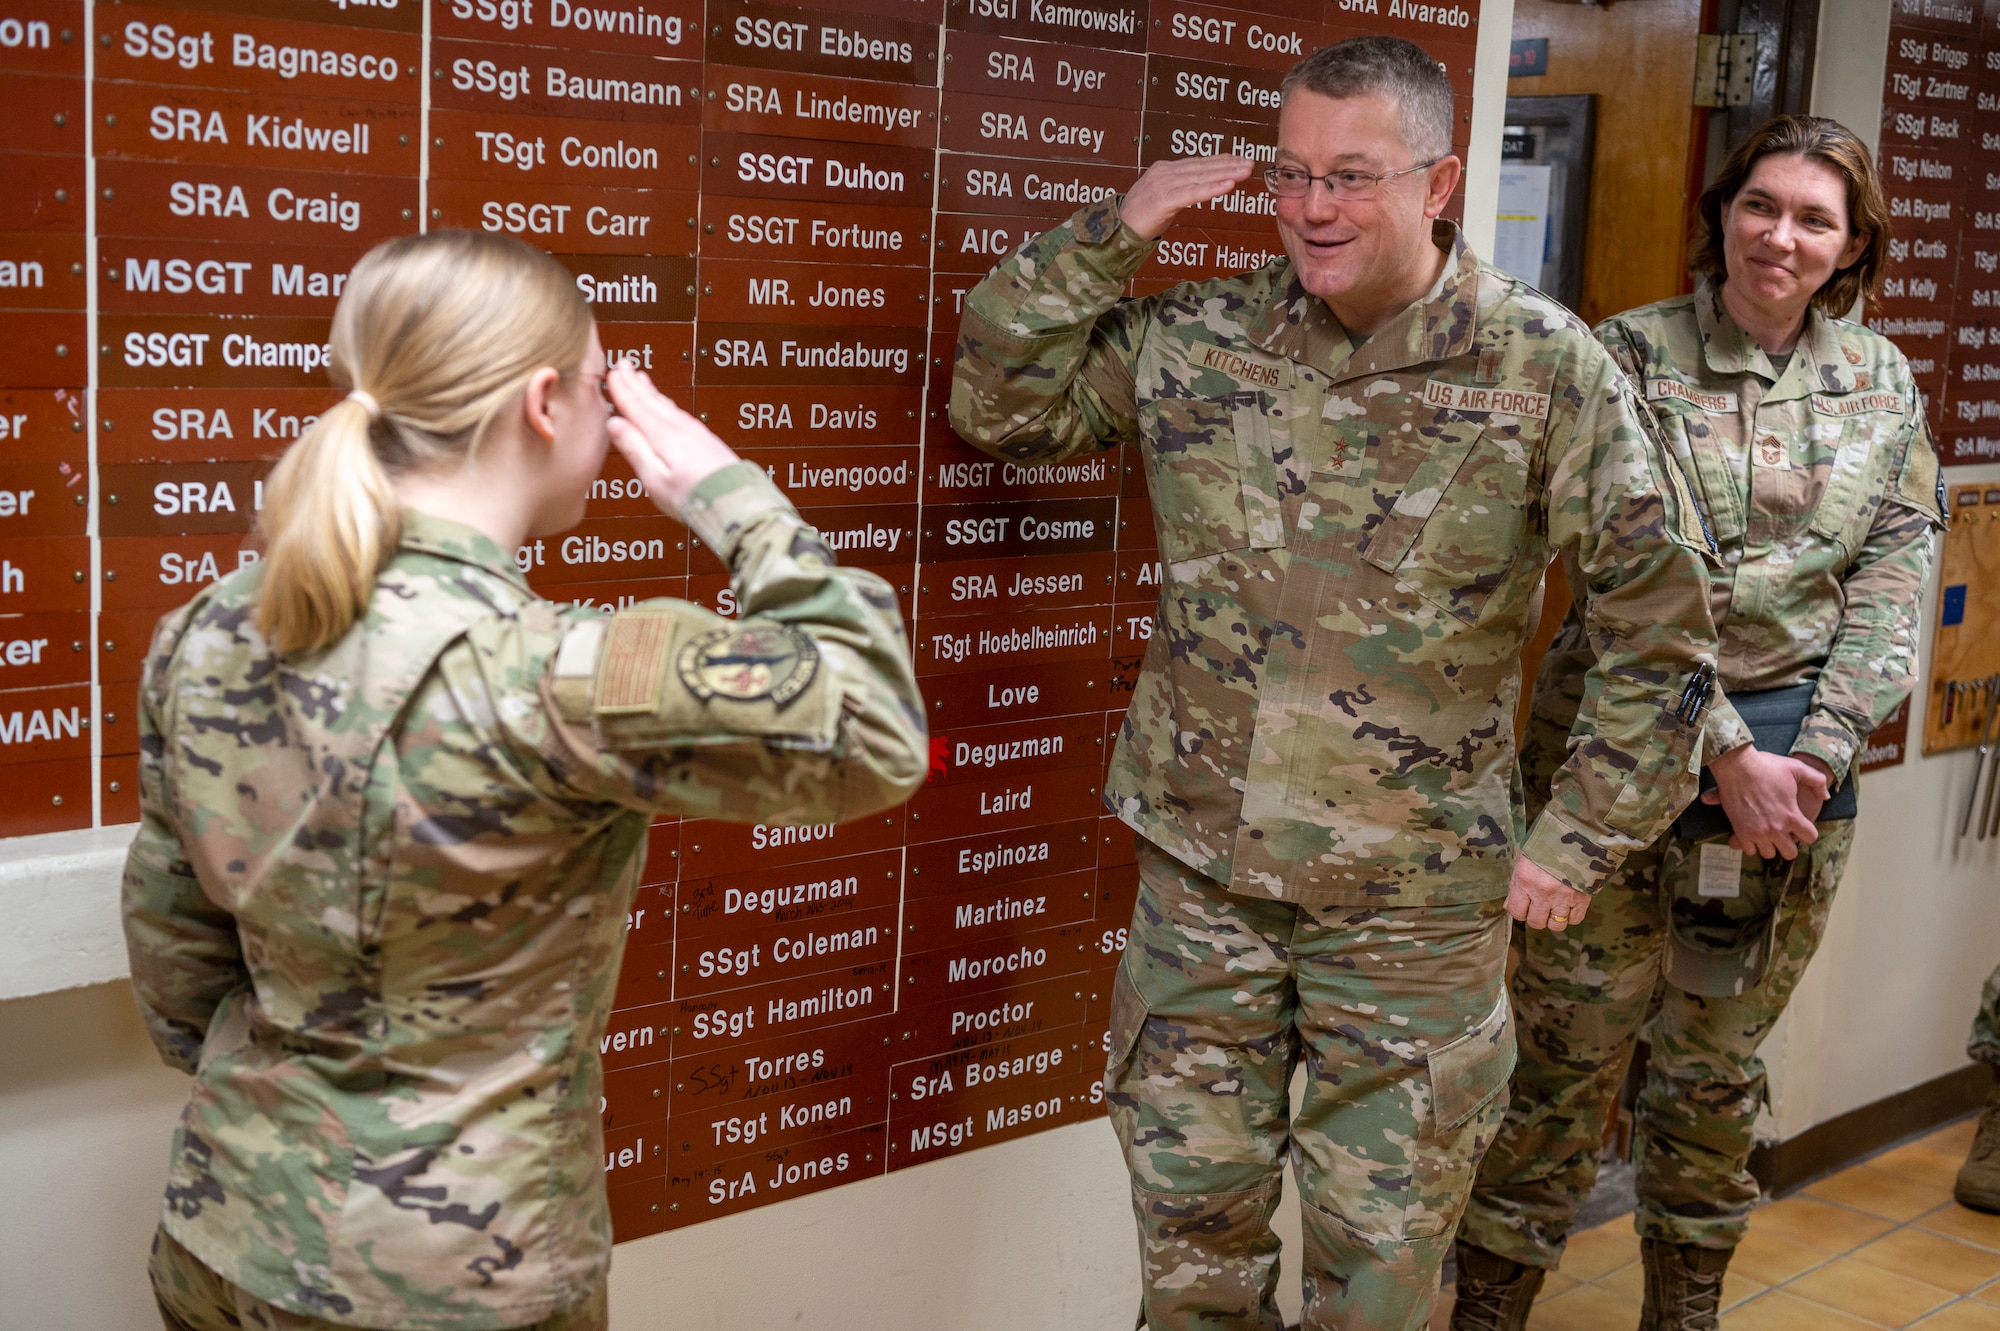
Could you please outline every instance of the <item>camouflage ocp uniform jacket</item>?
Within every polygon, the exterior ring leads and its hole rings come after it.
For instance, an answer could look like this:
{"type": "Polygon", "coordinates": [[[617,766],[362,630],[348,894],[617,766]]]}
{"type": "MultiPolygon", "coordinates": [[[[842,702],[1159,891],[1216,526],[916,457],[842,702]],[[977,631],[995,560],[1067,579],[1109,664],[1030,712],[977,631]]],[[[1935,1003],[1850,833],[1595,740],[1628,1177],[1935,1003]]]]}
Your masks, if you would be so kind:
{"type": "Polygon", "coordinates": [[[1105,802],[1145,837],[1235,892],[1304,902],[1406,906],[1504,896],[1517,852],[1585,891],[1661,830],[1692,795],[1694,730],[1675,715],[1692,670],[1714,659],[1701,533],[1683,482],[1642,429],[1643,410],[1604,350],[1561,307],[1474,257],[1448,224],[1435,233],[1449,258],[1438,286],[1355,349],[1327,306],[1296,283],[1289,262],[1136,301],[1119,296],[1150,250],[1108,202],[1090,207],[1013,255],[971,293],[961,327],[950,418],[967,440],[998,457],[1041,463],[1129,441],[1143,449],[1165,577],[1154,632],[1112,765],[1105,802]],[[1573,551],[1587,577],[1590,627],[1602,660],[1555,803],[1528,828],[1513,738],[1520,657],[1543,572],[1555,550],[1573,551]]]}
{"type": "MultiPolygon", "coordinates": [[[[1722,556],[1711,582],[1712,615],[1721,639],[1720,674],[1728,692],[1756,691],[1817,680],[1814,702],[1792,752],[1821,759],[1842,782],[1869,735],[1908,695],[1918,674],[1919,606],[1944,508],[1938,465],[1918,392],[1905,357],[1890,341],[1858,324],[1813,312],[1783,373],[1724,310],[1717,289],[1704,281],[1697,292],[1619,314],[1601,324],[1596,333],[1645,397],[1669,446],[1691,477],[1722,556]]],[[[1711,757],[1749,742],[1749,733],[1727,700],[1719,700],[1708,718],[1706,752],[1711,757]]]]}
{"type": "Polygon", "coordinates": [[[124,919],[137,997],[163,1059],[197,1078],[173,1143],[163,1225],[222,1277],[285,1309],[342,1324],[461,1330],[534,1324],[573,1304],[606,1275],[611,1245],[603,1182],[599,1050],[650,820],[660,811],[742,821],[827,822],[907,799],[928,766],[924,718],[894,597],[871,573],[838,569],[816,535],[753,465],[729,467],[697,488],[686,521],[731,566],[745,617],[736,623],[681,601],[643,602],[612,617],[559,609],[531,593],[510,555],[474,529],[411,511],[363,621],[317,656],[280,660],[254,627],[255,568],[224,579],[159,625],[141,690],[143,818],[124,873],[124,919]]]}

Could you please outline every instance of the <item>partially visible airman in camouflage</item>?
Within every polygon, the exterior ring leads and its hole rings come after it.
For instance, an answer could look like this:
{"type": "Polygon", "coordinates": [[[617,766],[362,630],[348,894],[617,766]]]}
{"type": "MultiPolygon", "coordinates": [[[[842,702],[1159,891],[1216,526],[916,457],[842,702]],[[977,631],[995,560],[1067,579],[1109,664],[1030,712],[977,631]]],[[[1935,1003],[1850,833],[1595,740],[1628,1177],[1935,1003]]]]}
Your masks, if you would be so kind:
{"type": "Polygon", "coordinates": [[[141,684],[142,822],[124,873],[124,912],[135,990],[161,1056],[196,1079],[175,1138],[152,1275],[169,1331],[239,1328],[601,1329],[611,1239],[603,1184],[599,1048],[653,815],[816,823],[855,817],[907,798],[927,770],[925,724],[894,594],[873,574],[843,569],[772,484],[627,366],[609,373],[587,306],[558,264],[511,240],[448,231],[383,245],[358,264],[334,318],[331,368],[353,391],[289,451],[268,483],[266,560],[218,583],[160,622],[141,684]],[[646,601],[611,616],[558,608],[531,593],[512,555],[522,542],[576,523],[610,438],[664,511],[676,514],[730,566],[742,617],[732,622],[684,601],[646,601]]]}
{"type": "MultiPolygon", "coordinates": [[[[1710,585],[1725,690],[1749,713],[1754,696],[1791,687],[1797,736],[1784,752],[1758,749],[1737,705],[1718,700],[1706,721],[1704,752],[1728,821],[1714,835],[1686,830],[1633,855],[1600,892],[1586,924],[1561,936],[1530,934],[1514,984],[1522,1043],[1512,1102],[1460,1228],[1458,1331],[1522,1328],[1543,1273],[1559,1263],[1572,1217],[1591,1190],[1606,1122],[1642,1028],[1652,1049],[1637,1113],[1638,1217],[1646,1274],[1646,1326],[1668,1331],[1714,1329],[1723,1273],[1759,1193],[1747,1166],[1766,1079],[1757,1052],[1819,944],[1853,836],[1851,813],[1814,825],[1829,794],[1849,782],[1868,735],[1902,703],[1917,677],[1918,607],[1943,509],[1937,463],[1909,363],[1888,340],[1840,317],[1877,281],[1889,222],[1868,148],[1834,121],[1781,116],[1740,144],[1702,199],[1697,292],[1614,316],[1596,331],[1651,408],[1662,435],[1689,474],[1723,557],[1710,585]]],[[[1523,760],[1537,803],[1559,770],[1565,739],[1588,691],[1590,628],[1572,611],[1539,672],[1523,760]]]]}
{"type": "Polygon", "coordinates": [[[1397,1331],[1423,1326],[1471,1173],[1499,1118],[1515,1046],[1503,981],[1509,909],[1536,929],[1583,917],[1591,891],[1691,799],[1698,727],[1688,722],[1690,687],[1713,658],[1702,531],[1682,481],[1642,428],[1643,409],[1603,348],[1565,310],[1477,258],[1441,215],[1458,181],[1450,86],[1434,59],[1408,41],[1367,36],[1313,54],[1288,77],[1271,188],[1288,257],[1258,272],[1129,301],[1119,297],[1176,214],[1231,190],[1253,167],[1235,156],[1155,164],[1121,201],[1095,203],[1003,263],[967,300],[950,409],[958,432],[992,455],[1037,464],[1130,442],[1142,450],[1165,577],[1148,653],[1112,764],[1105,802],[1138,831],[1141,890],[1113,1004],[1107,1091],[1132,1178],[1150,1328],[1277,1328],[1278,1244],[1269,1224],[1289,1155],[1305,1201],[1305,1327],[1397,1331]],[[1559,549],[1577,562],[1600,663],[1556,797],[1531,828],[1525,820],[1513,737],[1520,664],[1544,567],[1559,549]],[[1302,1114],[1291,1118],[1286,1088],[1302,1055],[1309,1073],[1302,1114]]]}
{"type": "Polygon", "coordinates": [[[1967,1159],[1955,1181],[1954,1196],[1960,1204],[1986,1212],[2000,1213],[2000,966],[1985,981],[1967,1045],[1967,1054],[1972,1060],[1990,1065],[1996,1073],[1967,1159]]]}

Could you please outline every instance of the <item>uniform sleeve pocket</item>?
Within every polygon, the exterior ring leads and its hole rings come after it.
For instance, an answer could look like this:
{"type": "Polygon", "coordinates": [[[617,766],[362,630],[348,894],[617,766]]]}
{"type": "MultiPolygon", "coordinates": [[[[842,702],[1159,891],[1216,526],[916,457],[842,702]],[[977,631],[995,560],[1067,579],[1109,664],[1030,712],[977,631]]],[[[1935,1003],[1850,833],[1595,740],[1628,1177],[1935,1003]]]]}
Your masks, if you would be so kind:
{"type": "Polygon", "coordinates": [[[1439,1135],[1449,1134],[1469,1119],[1508,1085],[1518,1057],[1509,1001],[1503,989],[1493,1010],[1475,1029],[1432,1052],[1428,1060],[1433,1102],[1433,1113],[1439,1135]]]}
{"type": "Polygon", "coordinates": [[[1866,417],[1849,424],[1835,454],[1824,489],[1809,526],[1815,533],[1839,542],[1851,557],[1872,523],[1875,498],[1886,488],[1883,461],[1892,443],[1866,417]]]}

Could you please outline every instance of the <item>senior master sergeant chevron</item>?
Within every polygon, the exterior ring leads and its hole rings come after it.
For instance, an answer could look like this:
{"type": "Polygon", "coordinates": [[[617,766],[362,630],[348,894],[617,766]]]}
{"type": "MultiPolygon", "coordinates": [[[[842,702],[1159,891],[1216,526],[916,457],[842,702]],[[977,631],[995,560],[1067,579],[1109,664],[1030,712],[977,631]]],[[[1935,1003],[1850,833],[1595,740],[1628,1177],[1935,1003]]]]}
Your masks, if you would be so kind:
{"type": "Polygon", "coordinates": [[[1312,54],[1287,77],[1271,188],[1288,257],[1254,273],[1127,301],[1119,293],[1179,211],[1232,189],[1252,168],[1237,156],[1156,163],[1120,202],[1095,203],[1010,258],[970,293],[950,406],[957,431],[994,456],[1040,464],[1131,441],[1143,450],[1166,577],[1155,629],[1107,783],[1106,802],[1138,831],[1142,887],[1113,1003],[1108,1098],[1132,1173],[1150,1328],[1276,1328],[1277,1241],[1269,1225],[1289,1149],[1305,1199],[1304,1327],[1399,1330],[1423,1326],[1471,1175],[1502,1113],[1515,1048],[1503,986],[1508,910],[1534,928],[1582,918],[1590,890],[1692,798],[1699,704],[1715,658],[1698,515],[1615,365],[1579,322],[1534,290],[1481,263],[1441,215],[1459,179],[1448,80],[1417,45],[1366,36],[1312,54]],[[1549,810],[1526,827],[1513,733],[1521,660],[1543,571],[1558,550],[1575,557],[1599,663],[1549,810]],[[1301,1054],[1309,1071],[1302,1111],[1291,1119],[1286,1089],[1301,1054]]]}

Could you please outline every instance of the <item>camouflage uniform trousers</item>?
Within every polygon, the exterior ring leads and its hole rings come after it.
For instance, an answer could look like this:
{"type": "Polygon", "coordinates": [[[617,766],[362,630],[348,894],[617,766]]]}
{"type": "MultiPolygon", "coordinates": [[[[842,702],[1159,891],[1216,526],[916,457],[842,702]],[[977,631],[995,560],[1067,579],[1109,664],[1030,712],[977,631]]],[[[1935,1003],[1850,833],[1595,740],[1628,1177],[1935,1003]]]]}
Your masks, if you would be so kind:
{"type": "MultiPolygon", "coordinates": [[[[1510,985],[1518,1021],[1519,1057],[1507,1118],[1483,1164],[1458,1237],[1515,1261],[1546,1268],[1558,1266],[1573,1216],[1592,1191],[1605,1129],[1642,1027],[1651,1048],[1636,1115],[1637,1231],[1645,1238],[1717,1249],[1739,1243],[1760,1190],[1747,1168],[1755,1119],[1766,1098],[1766,1073],[1757,1050],[1787,1005],[1822,937],[1854,833],[1851,819],[1820,825],[1818,841],[1805,849],[1778,907],[1769,966],[1760,982],[1734,997],[1702,997],[1673,988],[1661,975],[1667,921],[1661,904],[1678,879],[1698,873],[1698,850],[1670,836],[1634,855],[1595,893],[1585,919],[1562,932],[1526,931],[1523,959],[1510,985]]],[[[1774,881],[1755,854],[1745,857],[1739,897],[1702,900],[1703,913],[1760,915],[1787,871],[1780,861],[1774,881]]]]}
{"type": "Polygon", "coordinates": [[[1975,1017],[1967,1047],[1968,1057],[1975,1061],[1987,1063],[2000,1068],[2000,965],[1984,981],[1979,1010],[1975,1017]]]}
{"type": "MultiPolygon", "coordinates": [[[[162,1229],[155,1232],[148,1268],[165,1331],[241,1331],[245,1328],[262,1328],[266,1331],[352,1331],[351,1327],[293,1313],[256,1297],[222,1278],[162,1229]]],[[[600,1281],[592,1292],[569,1309],[519,1331],[607,1331],[606,1285],[600,1281]]]]}
{"type": "Polygon", "coordinates": [[[1278,1331],[1279,1242],[1269,1223],[1281,1196],[1283,1161],[1290,1156],[1303,1199],[1303,1331],[1413,1331],[1426,1325],[1453,1228],[1475,1169],[1503,1111],[1514,1046],[1503,982],[1509,923],[1499,900],[1444,907],[1313,906],[1238,896],[1140,840],[1140,893],[1112,1004],[1106,1101],[1131,1173],[1143,1264],[1143,1320],[1152,1331],[1278,1331]],[[1289,1087],[1302,1053],[1308,1073],[1300,1112],[1291,1117],[1289,1087]]]}

